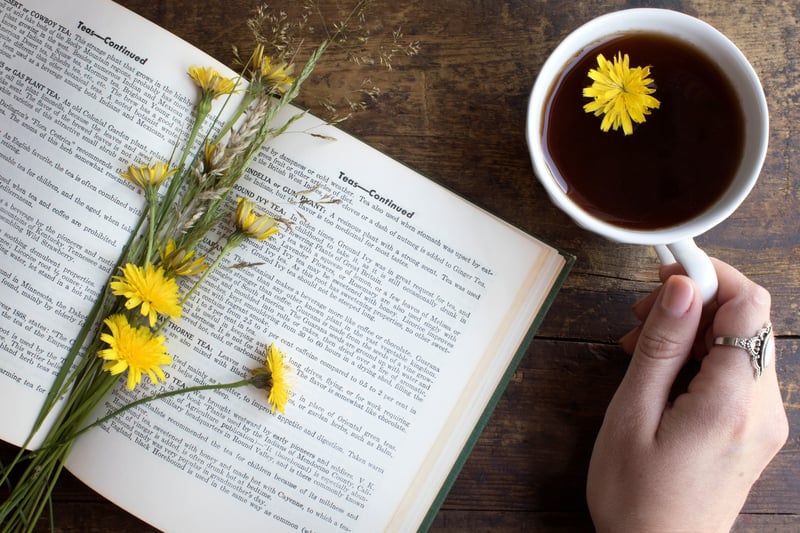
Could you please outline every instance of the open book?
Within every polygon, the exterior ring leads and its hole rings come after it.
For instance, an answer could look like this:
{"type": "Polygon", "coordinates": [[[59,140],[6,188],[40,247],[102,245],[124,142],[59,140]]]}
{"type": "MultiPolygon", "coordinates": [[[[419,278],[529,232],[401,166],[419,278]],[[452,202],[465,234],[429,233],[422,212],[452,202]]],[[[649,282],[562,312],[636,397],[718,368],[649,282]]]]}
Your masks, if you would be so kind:
{"type": "MultiPolygon", "coordinates": [[[[280,530],[375,532],[415,530],[429,525],[571,264],[571,259],[350,136],[307,114],[260,153],[235,191],[268,209],[287,210],[293,192],[318,183],[320,190],[342,200],[338,205],[302,205],[295,229],[263,242],[248,242],[230,258],[230,264],[259,263],[249,268],[219,268],[166,331],[173,360],[166,385],[114,390],[99,415],[152,392],[191,384],[234,381],[263,362],[265,344],[275,342],[288,356],[298,378],[285,415],[270,416],[259,390],[239,389],[182,395],[136,407],[79,438],[66,467],[98,492],[156,527],[169,531],[280,530]]],[[[9,0],[0,6],[0,399],[0,429],[0,438],[19,445],[26,437],[56,371],[110,271],[142,208],[143,196],[118,176],[129,165],[168,159],[198,92],[186,73],[189,66],[225,67],[176,37],[115,4],[102,0],[9,0]]]]}

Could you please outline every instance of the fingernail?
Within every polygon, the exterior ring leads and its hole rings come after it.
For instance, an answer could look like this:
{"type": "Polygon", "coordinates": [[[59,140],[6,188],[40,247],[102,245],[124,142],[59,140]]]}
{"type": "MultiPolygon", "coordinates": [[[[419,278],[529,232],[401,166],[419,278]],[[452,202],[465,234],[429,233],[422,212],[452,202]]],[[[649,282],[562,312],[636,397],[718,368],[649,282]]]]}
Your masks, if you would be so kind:
{"type": "Polygon", "coordinates": [[[692,284],[687,278],[679,276],[671,276],[665,283],[661,300],[661,306],[667,313],[676,318],[684,315],[690,308],[694,299],[694,289],[692,284]]]}

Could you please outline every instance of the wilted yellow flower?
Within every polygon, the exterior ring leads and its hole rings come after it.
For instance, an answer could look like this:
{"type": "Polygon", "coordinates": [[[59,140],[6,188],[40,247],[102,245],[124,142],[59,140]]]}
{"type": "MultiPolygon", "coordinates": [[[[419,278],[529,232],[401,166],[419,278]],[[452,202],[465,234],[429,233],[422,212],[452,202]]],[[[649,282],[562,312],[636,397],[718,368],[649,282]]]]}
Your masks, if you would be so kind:
{"type": "Polygon", "coordinates": [[[204,170],[207,172],[216,168],[224,151],[218,144],[206,143],[203,153],[203,158],[204,170]]]}
{"type": "Polygon", "coordinates": [[[273,60],[268,56],[264,55],[264,49],[263,45],[257,45],[254,51],[251,60],[254,77],[266,88],[268,92],[283,94],[287,92],[291,87],[295,80],[291,75],[294,69],[294,65],[288,65],[284,62],[280,63],[273,63],[273,60]]]}
{"type": "Polygon", "coordinates": [[[114,276],[110,285],[113,295],[124,296],[127,300],[124,307],[131,310],[141,305],[141,315],[148,316],[151,328],[155,325],[157,314],[162,314],[175,318],[180,317],[182,312],[179,302],[178,286],[174,278],[168,277],[162,267],[157,267],[148,262],[144,268],[134,264],[130,263],[121,268],[122,276],[114,276]]]}
{"type": "Polygon", "coordinates": [[[656,91],[652,86],[654,80],[648,77],[650,73],[650,66],[630,68],[628,54],[623,55],[619,52],[610,62],[601,53],[597,57],[598,68],[589,70],[588,77],[593,80],[593,84],[583,89],[583,96],[593,98],[593,101],[584,105],[584,110],[597,116],[604,115],[600,128],[607,133],[612,127],[615,131],[622,126],[625,135],[633,134],[633,122],[640,123],[645,122],[645,116],[650,114],[650,109],[660,108],[660,102],[651,95],[656,91]]]}
{"type": "Polygon", "coordinates": [[[121,314],[114,314],[103,321],[111,333],[102,333],[100,339],[107,344],[108,348],[98,351],[98,356],[107,361],[102,368],[114,376],[128,370],[127,388],[131,390],[141,382],[142,374],[146,373],[153,384],[167,379],[160,365],[168,365],[172,363],[172,358],[167,354],[164,335],[155,337],[149,328],[142,326],[135,327],[130,325],[126,317],[121,314]]]}
{"type": "Polygon", "coordinates": [[[270,58],[265,57],[261,65],[262,79],[266,80],[267,86],[275,92],[283,94],[289,90],[294,82],[294,78],[291,75],[295,65],[287,65],[286,63],[272,64],[270,58]]]}
{"type": "Polygon", "coordinates": [[[200,257],[193,259],[195,254],[194,250],[190,251],[180,250],[176,250],[176,244],[173,239],[169,239],[163,249],[159,250],[162,264],[166,272],[170,272],[177,276],[191,276],[205,271],[208,267],[205,261],[205,257],[200,257]]]}
{"type": "Polygon", "coordinates": [[[157,187],[161,185],[165,180],[177,171],[177,169],[169,169],[169,164],[162,162],[157,162],[152,165],[129,166],[128,171],[121,174],[122,177],[144,189],[152,186],[157,187]]]}
{"type": "Polygon", "coordinates": [[[219,96],[233,93],[236,86],[236,81],[232,79],[223,77],[212,67],[198,67],[194,66],[187,69],[190,76],[201,90],[203,98],[213,99],[219,96]]]}
{"type": "Polygon", "coordinates": [[[259,215],[254,212],[255,205],[252,201],[239,197],[235,216],[238,229],[247,236],[259,240],[263,240],[279,232],[278,221],[272,217],[267,215],[259,215]]]}
{"type": "Polygon", "coordinates": [[[276,410],[284,414],[285,408],[291,396],[291,385],[290,381],[291,371],[285,360],[285,355],[272,343],[266,350],[266,361],[264,366],[252,370],[253,376],[251,383],[258,388],[263,389],[267,392],[267,401],[271,406],[271,413],[274,414],[276,410]]]}

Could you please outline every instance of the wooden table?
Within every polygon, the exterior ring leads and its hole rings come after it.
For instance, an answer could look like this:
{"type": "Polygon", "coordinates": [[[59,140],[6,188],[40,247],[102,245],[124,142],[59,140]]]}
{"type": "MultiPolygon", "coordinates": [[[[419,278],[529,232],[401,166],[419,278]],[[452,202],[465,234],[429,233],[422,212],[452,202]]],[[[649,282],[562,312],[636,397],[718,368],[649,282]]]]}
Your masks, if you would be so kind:
{"type": "MultiPolygon", "coordinates": [[[[636,324],[629,306],[656,286],[657,259],[652,249],[611,243],[579,229],[550,203],[533,175],[524,136],[528,93],[546,56],[568,32],[593,17],[631,4],[623,1],[553,2],[529,0],[376,0],[370,16],[422,43],[422,53],[380,85],[384,93],[378,102],[343,124],[342,128],[505,219],[577,256],[577,263],[434,523],[435,531],[586,531],[592,529],[584,498],[585,476],[593,442],[606,406],[626,368],[627,358],[615,340],[636,324]]],[[[754,487],[734,531],[800,531],[800,353],[797,291],[800,287],[799,177],[797,173],[800,108],[798,8],[796,2],[690,0],[634,2],[654,7],[674,7],[704,19],[728,35],[744,51],[763,80],[771,112],[770,150],[760,181],[744,205],[727,221],[697,240],[711,254],[731,263],[773,293],[773,314],[783,395],[792,427],[789,442],[754,487]]],[[[246,22],[252,4],[243,0],[205,0],[183,1],[123,0],[123,4],[229,64],[231,43],[247,48],[246,22]]],[[[57,531],[146,531],[150,528],[106,501],[66,474],[56,490],[57,531]]],[[[307,92],[323,90],[327,73],[323,63],[307,92]]],[[[361,75],[346,71],[333,74],[354,86],[361,75]]],[[[8,459],[14,448],[2,444],[0,457],[8,459]]],[[[285,0],[275,0],[272,7],[279,9],[285,0]]]]}

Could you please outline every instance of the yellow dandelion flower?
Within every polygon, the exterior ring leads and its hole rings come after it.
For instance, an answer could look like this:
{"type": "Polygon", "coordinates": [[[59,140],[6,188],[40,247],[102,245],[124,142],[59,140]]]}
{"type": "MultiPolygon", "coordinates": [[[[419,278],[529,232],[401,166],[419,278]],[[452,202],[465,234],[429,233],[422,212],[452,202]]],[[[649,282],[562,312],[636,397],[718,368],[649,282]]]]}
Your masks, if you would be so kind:
{"type": "Polygon", "coordinates": [[[291,369],[285,361],[285,354],[272,344],[266,348],[266,361],[264,366],[253,369],[252,385],[267,391],[267,401],[271,406],[271,413],[274,414],[276,410],[283,414],[291,396],[291,369]]]}
{"type": "Polygon", "coordinates": [[[267,215],[260,215],[254,212],[255,205],[252,201],[239,197],[235,215],[237,228],[247,236],[259,240],[263,240],[279,232],[278,221],[272,217],[267,215]]]}
{"type": "Polygon", "coordinates": [[[628,54],[623,55],[619,51],[612,61],[607,60],[601,53],[597,57],[598,68],[589,70],[588,77],[593,80],[592,85],[583,89],[583,96],[594,99],[583,107],[586,112],[593,113],[597,116],[603,115],[601,126],[602,131],[616,130],[622,127],[625,135],[633,134],[633,122],[644,123],[646,115],[650,115],[650,110],[659,108],[661,102],[651,95],[656,91],[651,85],[655,82],[650,76],[650,66],[630,68],[628,54]]]}
{"type": "Polygon", "coordinates": [[[219,96],[233,93],[236,86],[236,81],[232,79],[223,77],[213,67],[199,67],[193,66],[188,69],[188,74],[194,81],[201,90],[202,96],[211,100],[219,96]]]}
{"type": "Polygon", "coordinates": [[[110,333],[101,333],[101,340],[107,344],[108,348],[98,351],[98,356],[107,361],[102,368],[114,376],[128,370],[127,387],[130,391],[140,383],[143,374],[147,374],[152,384],[157,384],[159,379],[164,382],[167,378],[160,366],[172,364],[172,358],[166,353],[165,336],[154,336],[149,328],[142,326],[135,327],[130,325],[126,317],[120,314],[114,314],[103,321],[108,328],[110,333]]]}
{"type": "Polygon", "coordinates": [[[168,178],[175,173],[178,169],[169,169],[169,164],[162,162],[157,162],[152,165],[132,166],[128,166],[128,171],[121,174],[121,176],[134,184],[139,186],[144,189],[151,187],[158,187],[168,178]]]}
{"type": "Polygon", "coordinates": [[[191,276],[205,271],[208,267],[205,261],[205,257],[194,258],[195,251],[177,250],[176,244],[173,239],[169,239],[164,247],[159,250],[162,264],[166,272],[170,272],[177,276],[191,276]]]}
{"type": "Polygon", "coordinates": [[[129,310],[141,306],[141,315],[149,317],[150,327],[154,326],[158,314],[163,314],[175,318],[180,317],[182,312],[179,302],[179,295],[178,286],[174,278],[168,277],[162,267],[156,267],[148,262],[144,268],[134,264],[129,263],[119,269],[124,273],[120,276],[114,276],[110,285],[113,294],[127,298],[125,306],[129,310]]]}

